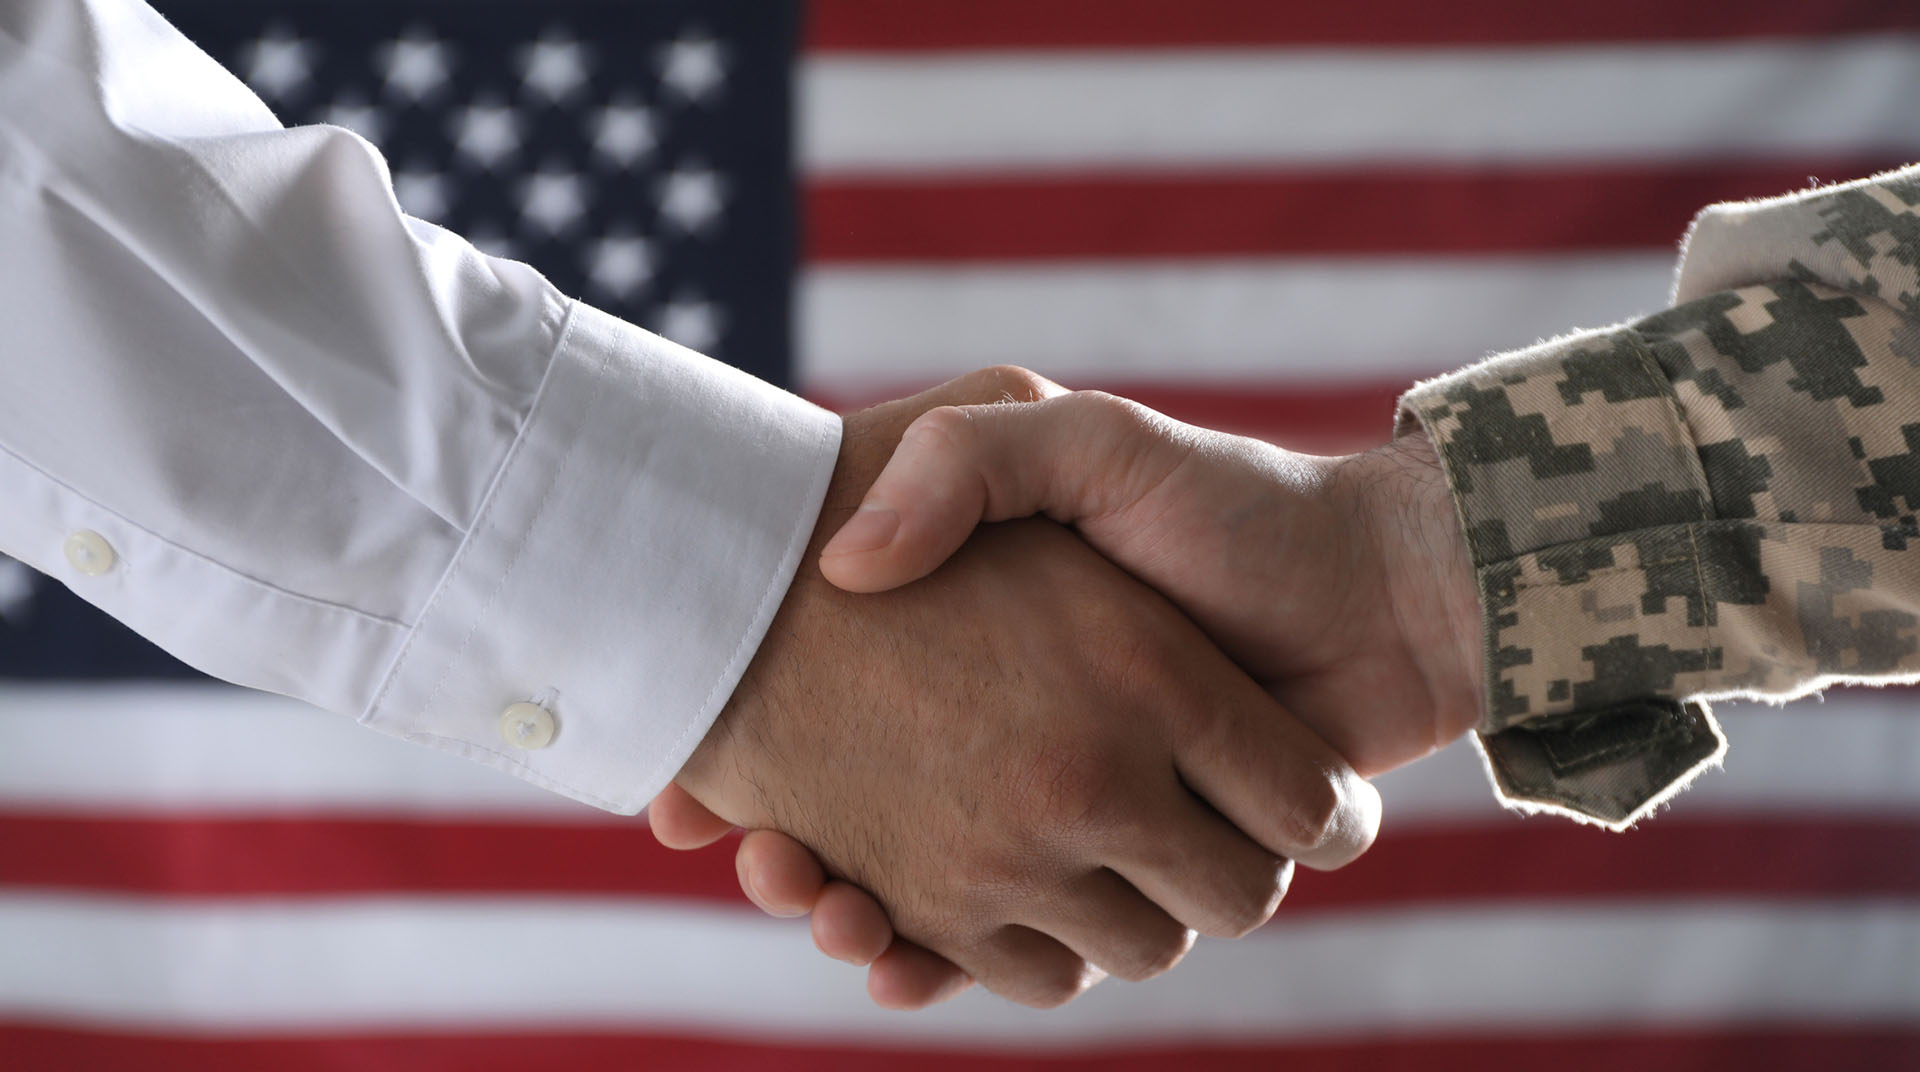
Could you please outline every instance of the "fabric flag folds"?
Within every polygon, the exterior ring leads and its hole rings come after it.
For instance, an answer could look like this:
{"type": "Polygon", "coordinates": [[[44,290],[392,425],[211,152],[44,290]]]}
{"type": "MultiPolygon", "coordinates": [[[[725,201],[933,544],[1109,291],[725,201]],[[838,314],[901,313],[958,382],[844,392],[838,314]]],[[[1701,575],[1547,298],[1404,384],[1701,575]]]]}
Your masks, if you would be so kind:
{"type": "MultiPolygon", "coordinates": [[[[402,206],[539,268],[572,294],[830,404],[857,406],[994,362],[1023,363],[1067,384],[1125,392],[1179,417],[1329,452],[1381,441],[1406,384],[1490,353],[1662,307],[1679,238],[1698,207],[1920,160],[1920,7],[1898,0],[1623,1],[1595,8],[1506,0],[1305,5],[1243,0],[656,0],[643,4],[570,0],[154,0],[289,121],[347,125],[386,151],[402,206]]],[[[815,954],[803,923],[765,919],[739,896],[726,852],[666,853],[644,828],[293,704],[196,678],[46,579],[0,564],[0,1069],[60,1069],[1087,1069],[1807,1069],[1920,1067],[1920,711],[1911,690],[1841,691],[1783,708],[1723,706],[1729,759],[1661,814],[1624,836],[1501,811],[1463,746],[1380,780],[1387,818],[1376,850],[1339,874],[1301,873],[1274,923],[1240,943],[1203,942],[1179,970],[1147,984],[1106,983],[1063,1011],[1035,1014],[977,992],[922,1015],[886,1014],[866,1002],[861,972],[815,954]]]]}

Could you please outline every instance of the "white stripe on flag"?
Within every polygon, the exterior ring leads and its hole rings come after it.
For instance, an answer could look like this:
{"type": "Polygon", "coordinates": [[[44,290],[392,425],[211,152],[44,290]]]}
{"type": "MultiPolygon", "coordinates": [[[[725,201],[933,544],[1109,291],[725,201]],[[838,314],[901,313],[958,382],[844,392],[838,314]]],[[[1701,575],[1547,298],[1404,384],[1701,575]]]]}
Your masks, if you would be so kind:
{"type": "Polygon", "coordinates": [[[92,813],[162,809],[269,816],[278,811],[348,810],[479,818],[498,816],[535,820],[631,822],[457,758],[369,731],[348,720],[280,696],[218,684],[32,684],[0,682],[0,740],[15,734],[0,767],[0,805],[92,813]]]}
{"type": "Polygon", "coordinates": [[[801,279],[799,376],[814,391],[874,390],[877,385],[939,381],[972,369],[1005,361],[1025,365],[1074,387],[1075,381],[1100,376],[1207,382],[1406,380],[1435,373],[1580,326],[1597,327],[1664,307],[1671,284],[1672,255],[1654,253],[1569,256],[1219,260],[1133,264],[1072,263],[812,268],[801,279]]]}
{"type": "MultiPolygon", "coordinates": [[[[367,731],[352,722],[279,697],[220,685],[10,685],[0,686],[0,739],[9,742],[5,762],[0,762],[0,808],[115,814],[177,813],[273,816],[275,812],[422,815],[456,818],[627,822],[455,758],[367,731]]],[[[1828,700],[1806,699],[1785,708],[1726,704],[1719,708],[1731,742],[1725,771],[1709,773],[1671,806],[1683,814],[1899,814],[1920,811],[1920,721],[1912,691],[1836,690],[1828,700]]],[[[1390,823],[1397,827],[1495,818],[1498,812],[1476,758],[1462,741],[1421,762],[1378,778],[1390,823]]]]}
{"type": "Polygon", "coordinates": [[[1556,909],[1529,906],[1343,914],[1272,926],[1239,943],[1204,942],[1178,971],[1146,985],[1102,985],[1068,1010],[1038,1015],[977,993],[913,1018],[882,1012],[864,1001],[861,972],[818,956],[803,925],[743,911],[589,900],[468,898],[370,899],[341,902],[186,902],[0,895],[0,940],[12,970],[0,974],[0,1014],[76,1024],[216,1032],[290,1030],[348,1033],[372,1027],[488,1029],[657,1025],[779,1038],[941,1041],[971,1047],[1087,1046],[1160,1038],[1258,1039],[1408,1032],[1681,1025],[1778,1020],[1799,1023],[1909,1022],[1920,1013],[1920,904],[1647,903],[1556,909]]]}
{"type": "Polygon", "coordinates": [[[1920,135],[1920,37],[1901,35],[1807,42],[1435,50],[1255,50],[918,54],[900,58],[836,55],[808,60],[801,67],[801,170],[812,174],[987,170],[1126,169],[1429,162],[1517,162],[1850,153],[1911,147],[1920,135]]]}
{"type": "MultiPolygon", "coordinates": [[[[1911,692],[1835,691],[1831,699],[1807,698],[1784,707],[1747,703],[1722,703],[1714,708],[1730,741],[1723,769],[1707,772],[1649,823],[1667,814],[1697,818],[1760,815],[1807,818],[1831,815],[1920,815],[1920,715],[1911,692]]],[[[1463,740],[1426,759],[1374,779],[1383,799],[1386,825],[1395,831],[1493,818],[1501,809],[1491,794],[1479,755],[1463,740]]]]}

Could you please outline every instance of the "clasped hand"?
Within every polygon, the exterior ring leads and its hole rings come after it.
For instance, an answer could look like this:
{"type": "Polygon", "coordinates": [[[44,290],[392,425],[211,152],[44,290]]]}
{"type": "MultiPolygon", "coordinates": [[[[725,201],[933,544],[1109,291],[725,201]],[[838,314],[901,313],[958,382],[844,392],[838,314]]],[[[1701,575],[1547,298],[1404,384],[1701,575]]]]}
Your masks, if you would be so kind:
{"type": "Polygon", "coordinates": [[[705,846],[736,825],[750,829],[736,854],[743,890],[768,912],[812,915],[815,941],[826,954],[869,966],[869,992],[883,1006],[920,1008],[975,982],[1036,1007],[1064,1003],[1109,972],[1136,981],[1172,968],[1199,934],[1236,938],[1264,922],[1280,903],[1295,861],[1319,869],[1344,865],[1370,846],[1379,820],[1379,798],[1362,778],[1416,759],[1469,729],[1478,713],[1479,608],[1441,471],[1418,434],[1361,455],[1322,459],[1179,423],[1120,398],[1064,389],[1026,371],[1002,367],[849,417],[838,469],[809,554],[743,683],[678,780],[649,810],[656,835],[673,847],[705,846]]]}

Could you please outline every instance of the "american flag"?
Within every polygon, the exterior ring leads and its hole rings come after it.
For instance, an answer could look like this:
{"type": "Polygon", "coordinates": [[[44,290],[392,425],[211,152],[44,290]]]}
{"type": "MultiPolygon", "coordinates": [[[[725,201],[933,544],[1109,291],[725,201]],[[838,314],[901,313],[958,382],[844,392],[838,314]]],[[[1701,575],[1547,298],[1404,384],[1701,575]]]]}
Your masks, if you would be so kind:
{"type": "MultiPolygon", "coordinates": [[[[1920,7],[1907,0],[1808,0],[1280,4],[1258,0],[649,0],[645,3],[478,0],[159,0],[157,5],[292,122],[335,121],[385,149],[403,206],[541,269],[566,291],[835,405],[893,396],[983,364],[1015,360],[1071,385],[1118,389],[1183,418],[1331,451],[1382,439],[1395,393],[1414,378],[1565,330],[1661,307],[1678,237],[1699,205],[1864,174],[1920,156],[1920,7]]],[[[1727,707],[1728,765],[1627,836],[1501,812],[1462,746],[1379,780],[1388,819],[1375,851],[1340,874],[1301,874],[1275,922],[1241,943],[1204,942],[1178,971],[1147,984],[1106,983],[1066,1010],[1035,1014],[976,992],[922,1015],[883,1014],[865,1002],[860,972],[814,954],[803,924],[763,918],[739,897],[726,853],[665,853],[643,828],[288,702],[196,679],[52,584],[2,563],[0,585],[0,1069],[1149,1069],[1920,1069],[1920,720],[1911,691],[1841,691],[1783,709],[1727,707]]]]}

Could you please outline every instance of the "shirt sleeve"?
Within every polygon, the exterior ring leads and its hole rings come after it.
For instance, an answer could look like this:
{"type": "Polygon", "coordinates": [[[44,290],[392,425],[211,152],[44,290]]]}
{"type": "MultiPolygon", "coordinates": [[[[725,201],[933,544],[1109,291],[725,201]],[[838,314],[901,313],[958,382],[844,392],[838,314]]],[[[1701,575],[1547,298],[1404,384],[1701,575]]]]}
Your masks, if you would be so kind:
{"type": "Polygon", "coordinates": [[[331,127],[284,129],[247,89],[138,0],[18,0],[0,8],[0,347],[0,549],[49,574],[187,662],[218,677],[304,699],[385,732],[466,756],[605,809],[634,813],[673,776],[731,694],[781,601],[815,521],[839,444],[837,417],[560,294],[528,266],[485,256],[453,234],[400,213],[380,154],[352,133],[331,127]]]}
{"type": "Polygon", "coordinates": [[[1719,757],[1725,745],[1705,700],[1726,695],[1787,699],[1831,683],[1910,681],[1920,676],[1920,168],[1765,202],[1710,207],[1696,222],[1682,261],[1673,308],[1634,323],[1553,340],[1417,386],[1402,402],[1402,428],[1423,424],[1440,453],[1473,556],[1485,618],[1486,704],[1478,736],[1499,790],[1510,800],[1619,825],[1633,822],[1719,757]]]}

